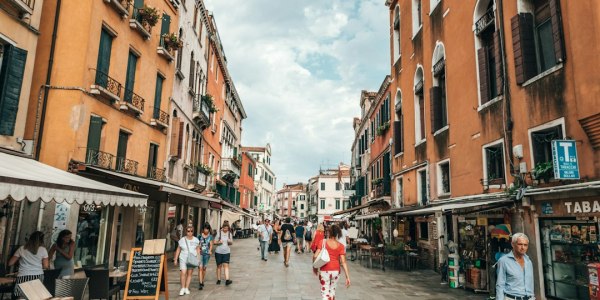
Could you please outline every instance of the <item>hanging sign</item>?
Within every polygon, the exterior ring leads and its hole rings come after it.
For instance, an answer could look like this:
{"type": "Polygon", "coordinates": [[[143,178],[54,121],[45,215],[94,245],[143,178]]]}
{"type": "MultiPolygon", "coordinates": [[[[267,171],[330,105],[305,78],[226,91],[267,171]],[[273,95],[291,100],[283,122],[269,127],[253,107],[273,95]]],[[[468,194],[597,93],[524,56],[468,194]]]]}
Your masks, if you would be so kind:
{"type": "Polygon", "coordinates": [[[552,140],[552,150],[554,173],[554,177],[557,179],[580,179],[576,147],[576,144],[574,140],[552,140]]]}

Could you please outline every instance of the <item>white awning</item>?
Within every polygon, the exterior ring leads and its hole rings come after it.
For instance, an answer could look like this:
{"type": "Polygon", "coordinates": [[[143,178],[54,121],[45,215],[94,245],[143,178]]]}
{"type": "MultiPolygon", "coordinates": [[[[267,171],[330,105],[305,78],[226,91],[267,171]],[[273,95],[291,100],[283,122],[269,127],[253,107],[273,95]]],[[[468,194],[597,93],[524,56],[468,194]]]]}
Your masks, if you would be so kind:
{"type": "Polygon", "coordinates": [[[379,216],[378,212],[373,214],[361,215],[355,217],[355,220],[364,220],[378,218],[379,216]]]}
{"type": "Polygon", "coordinates": [[[46,202],[68,203],[113,205],[122,206],[145,206],[148,197],[145,195],[99,182],[58,169],[29,158],[0,152],[0,201],[9,198],[18,201],[27,200],[33,202],[39,200],[46,202]]]}
{"type": "Polygon", "coordinates": [[[497,200],[479,201],[473,201],[457,203],[448,203],[436,206],[428,207],[407,211],[397,213],[398,216],[402,216],[429,215],[439,212],[443,213],[445,212],[476,207],[480,206],[484,206],[497,205],[501,206],[513,202],[508,199],[495,199],[497,200]]]}
{"type": "Polygon", "coordinates": [[[222,213],[222,217],[221,215],[222,222],[227,221],[229,221],[230,226],[234,224],[233,223],[240,220],[240,218],[241,214],[231,211],[227,210],[223,210],[222,213]]]}
{"type": "Polygon", "coordinates": [[[348,219],[357,214],[359,212],[357,211],[352,211],[344,214],[338,215],[334,215],[333,218],[335,220],[348,219]]]}

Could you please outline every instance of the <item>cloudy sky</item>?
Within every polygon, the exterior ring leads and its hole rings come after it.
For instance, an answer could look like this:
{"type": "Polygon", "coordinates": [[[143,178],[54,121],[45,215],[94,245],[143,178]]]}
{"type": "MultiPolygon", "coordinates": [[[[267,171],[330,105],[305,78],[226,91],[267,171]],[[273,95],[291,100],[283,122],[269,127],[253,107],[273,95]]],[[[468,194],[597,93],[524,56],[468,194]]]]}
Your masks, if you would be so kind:
{"type": "Polygon", "coordinates": [[[361,90],[377,91],[385,76],[389,72],[388,11],[383,0],[307,0],[287,1],[265,0],[205,0],[205,5],[214,15],[227,58],[229,70],[247,113],[248,117],[243,123],[242,145],[247,146],[263,146],[270,142],[273,153],[271,164],[275,172],[278,189],[284,183],[306,182],[309,178],[317,174],[320,167],[335,167],[340,161],[349,164],[351,154],[350,149],[353,139],[352,118],[360,115],[359,99],[361,90]]]}

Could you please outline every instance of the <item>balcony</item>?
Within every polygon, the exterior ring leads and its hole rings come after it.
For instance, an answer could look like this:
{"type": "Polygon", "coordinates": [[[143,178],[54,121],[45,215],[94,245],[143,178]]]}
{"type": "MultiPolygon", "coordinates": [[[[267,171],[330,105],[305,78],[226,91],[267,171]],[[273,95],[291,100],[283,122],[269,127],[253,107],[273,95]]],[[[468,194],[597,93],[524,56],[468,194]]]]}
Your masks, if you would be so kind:
{"type": "Polygon", "coordinates": [[[133,112],[137,114],[138,115],[142,114],[144,111],[144,106],[145,102],[144,98],[143,98],[135,93],[131,90],[125,90],[125,94],[124,101],[120,101],[120,107],[118,107],[122,110],[128,110],[133,112]]]}
{"type": "Polygon", "coordinates": [[[159,181],[164,181],[165,179],[165,169],[163,168],[150,167],[149,170],[148,175],[147,177],[154,180],[159,181]]]}
{"type": "Polygon", "coordinates": [[[481,34],[484,30],[494,23],[495,18],[494,11],[493,7],[490,7],[486,12],[475,24],[475,34],[477,35],[481,34]]]}
{"type": "Polygon", "coordinates": [[[35,0],[10,0],[6,1],[1,1],[3,2],[7,2],[8,5],[4,8],[6,9],[10,12],[12,12],[16,14],[22,19],[32,15],[35,4],[35,0]]]}
{"type": "Polygon", "coordinates": [[[169,47],[168,43],[164,42],[167,37],[163,36],[160,39],[160,43],[158,47],[157,48],[157,52],[158,54],[169,62],[172,62],[175,58],[175,51],[173,48],[169,47]]]}
{"type": "Polygon", "coordinates": [[[90,149],[88,148],[86,152],[86,161],[85,159],[86,164],[98,167],[105,169],[112,169],[113,162],[115,158],[115,156],[109,153],[108,153],[94,149],[90,149]]]}
{"type": "Polygon", "coordinates": [[[222,172],[231,172],[238,176],[239,178],[240,174],[240,168],[236,162],[231,158],[223,158],[221,161],[221,168],[222,172]]]}
{"type": "Polygon", "coordinates": [[[193,114],[193,118],[197,125],[202,129],[207,128],[210,124],[210,112],[208,104],[205,94],[200,96],[194,97],[193,114]]]}
{"type": "Polygon", "coordinates": [[[122,157],[117,157],[117,160],[116,171],[133,175],[137,175],[138,166],[138,162],[122,157]]]}
{"type": "Polygon", "coordinates": [[[95,83],[91,85],[90,89],[90,93],[98,96],[104,99],[111,101],[120,101],[122,86],[119,82],[114,79],[106,74],[96,69],[95,83]]]}
{"type": "Polygon", "coordinates": [[[137,31],[144,39],[149,40],[151,36],[151,32],[152,28],[148,23],[143,21],[141,17],[140,12],[143,8],[134,8],[133,11],[132,17],[129,22],[131,28],[137,31]]]}
{"type": "Polygon", "coordinates": [[[129,0],[104,0],[104,2],[108,4],[119,14],[125,19],[129,16],[129,12],[130,2],[129,0]]]}
{"type": "Polygon", "coordinates": [[[151,118],[150,123],[153,126],[160,128],[166,128],[168,127],[169,119],[169,114],[163,111],[158,108],[154,108],[153,114],[153,118],[151,118]]]}
{"type": "Polygon", "coordinates": [[[378,198],[391,195],[389,184],[384,184],[384,181],[380,181],[382,182],[374,183],[373,189],[374,191],[374,198],[378,198]]]}

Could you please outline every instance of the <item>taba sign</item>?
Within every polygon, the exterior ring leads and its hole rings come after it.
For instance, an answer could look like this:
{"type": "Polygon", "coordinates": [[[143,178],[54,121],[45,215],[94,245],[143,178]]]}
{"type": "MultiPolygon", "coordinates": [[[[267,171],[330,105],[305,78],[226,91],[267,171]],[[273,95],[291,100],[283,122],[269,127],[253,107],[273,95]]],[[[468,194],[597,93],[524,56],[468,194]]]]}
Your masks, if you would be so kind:
{"type": "Polygon", "coordinates": [[[567,213],[569,214],[573,214],[596,213],[600,213],[600,203],[597,199],[593,201],[565,201],[564,204],[567,213]]]}
{"type": "Polygon", "coordinates": [[[557,179],[580,179],[578,164],[577,153],[576,148],[576,144],[574,140],[552,140],[552,150],[554,173],[554,177],[557,179]]]}

